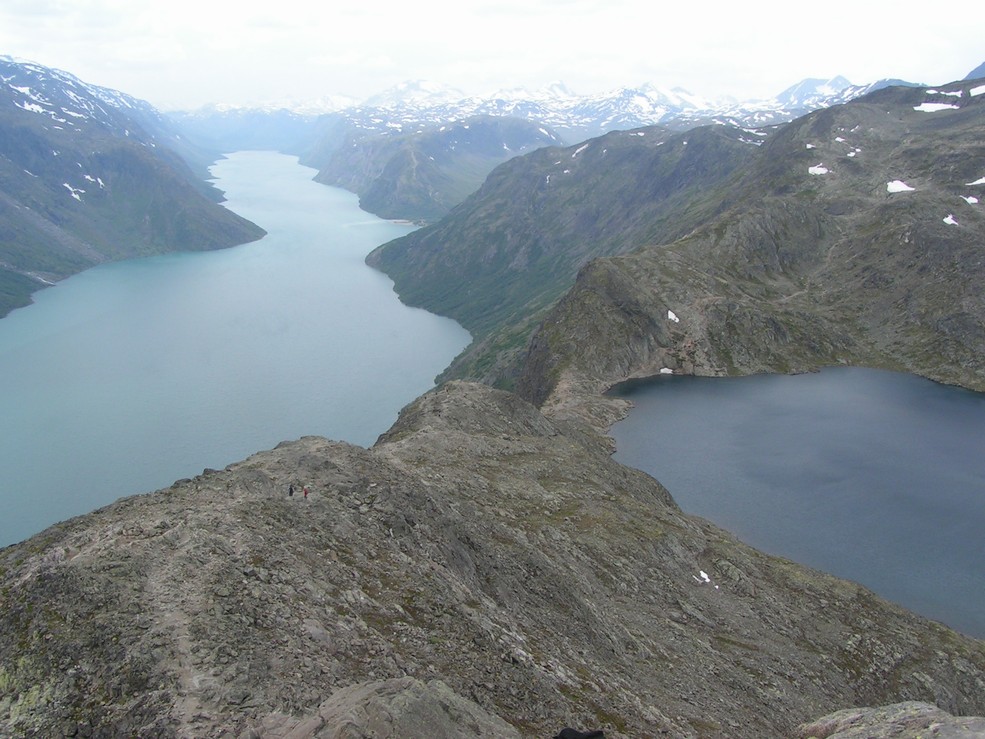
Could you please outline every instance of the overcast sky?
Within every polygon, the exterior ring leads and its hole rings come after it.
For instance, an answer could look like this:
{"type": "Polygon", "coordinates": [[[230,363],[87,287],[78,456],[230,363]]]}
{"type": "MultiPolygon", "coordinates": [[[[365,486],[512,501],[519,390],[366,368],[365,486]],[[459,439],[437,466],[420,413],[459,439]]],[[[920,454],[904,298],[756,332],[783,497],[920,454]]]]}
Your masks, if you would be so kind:
{"type": "Polygon", "coordinates": [[[892,77],[935,85],[961,78],[985,60],[985,15],[980,1],[856,0],[850,3],[751,2],[632,0],[440,0],[353,2],[339,7],[330,0],[237,0],[0,0],[0,52],[71,72],[88,82],[122,90],[166,109],[197,107],[204,104],[305,100],[339,94],[363,99],[404,80],[427,79],[477,95],[511,87],[538,88],[558,79],[580,94],[651,83],[663,88],[682,87],[702,97],[768,98],[804,78],[843,75],[856,84],[892,77]]]}

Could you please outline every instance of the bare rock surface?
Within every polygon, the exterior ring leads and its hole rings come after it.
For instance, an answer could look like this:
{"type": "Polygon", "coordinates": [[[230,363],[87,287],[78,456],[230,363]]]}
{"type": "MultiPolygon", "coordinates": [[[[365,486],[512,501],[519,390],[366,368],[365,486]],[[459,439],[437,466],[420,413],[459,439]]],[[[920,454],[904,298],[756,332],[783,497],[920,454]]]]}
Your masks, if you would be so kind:
{"type": "Polygon", "coordinates": [[[317,715],[299,720],[280,716],[272,716],[262,722],[261,729],[248,732],[259,739],[374,739],[378,737],[415,737],[438,736],[453,739],[474,739],[478,737],[509,739],[521,736],[512,726],[473,703],[457,695],[440,680],[432,680],[428,684],[412,678],[394,678],[390,680],[356,684],[339,690],[319,707],[317,715]]]}
{"type": "Polygon", "coordinates": [[[985,735],[985,718],[975,717],[955,717],[933,705],[921,702],[911,701],[877,708],[846,709],[800,727],[797,734],[798,739],[928,739],[932,737],[940,739],[979,739],[985,735]]]}
{"type": "Polygon", "coordinates": [[[606,737],[756,737],[793,735],[799,725],[848,706],[923,700],[955,715],[985,715],[985,645],[876,597],[864,588],[753,550],[704,520],[684,515],[656,480],[612,461],[606,441],[579,425],[550,419],[515,395],[456,381],[419,398],[371,450],[309,436],[148,495],[127,498],[0,551],[0,736],[251,737],[280,730],[328,732],[340,723],[369,733],[385,713],[396,723],[421,715],[508,724],[522,737],[551,737],[566,725],[605,730],[606,737]],[[309,498],[286,495],[291,484],[310,487],[309,498]],[[392,680],[408,680],[406,689],[394,690],[392,680]]]}

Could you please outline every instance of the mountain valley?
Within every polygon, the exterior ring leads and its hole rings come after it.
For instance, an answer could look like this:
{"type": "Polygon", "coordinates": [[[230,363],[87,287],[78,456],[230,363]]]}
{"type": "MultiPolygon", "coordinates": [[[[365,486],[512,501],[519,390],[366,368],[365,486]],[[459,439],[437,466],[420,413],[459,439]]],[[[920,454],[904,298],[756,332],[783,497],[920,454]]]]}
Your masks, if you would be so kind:
{"type": "Polygon", "coordinates": [[[628,406],[602,393],[622,380],[668,373],[714,375],[807,371],[838,363],[894,368],[985,391],[985,213],[985,80],[852,89],[845,80],[814,80],[788,90],[782,106],[721,119],[678,90],[676,114],[656,113],[656,90],[605,97],[650,113],[647,121],[565,104],[566,124],[513,97],[505,118],[445,94],[446,108],[405,95],[325,115],[220,111],[168,120],[139,102],[46,70],[4,61],[0,129],[0,291],[14,308],[39,284],[104,261],[197,245],[213,249],[258,238],[263,231],[216,204],[221,196],[195,175],[228,144],[280,147],[321,171],[318,178],[358,192],[366,209],[430,224],[372,251],[366,262],[390,276],[403,302],[457,319],[475,338],[434,389],[405,406],[396,422],[368,449],[310,435],[61,523],[0,551],[0,736],[331,737],[351,736],[550,737],[567,725],[616,737],[803,737],[981,735],[985,713],[985,644],[884,600],[861,586],[758,551],[702,518],[685,514],[657,479],[614,462],[607,430],[628,406]]]}

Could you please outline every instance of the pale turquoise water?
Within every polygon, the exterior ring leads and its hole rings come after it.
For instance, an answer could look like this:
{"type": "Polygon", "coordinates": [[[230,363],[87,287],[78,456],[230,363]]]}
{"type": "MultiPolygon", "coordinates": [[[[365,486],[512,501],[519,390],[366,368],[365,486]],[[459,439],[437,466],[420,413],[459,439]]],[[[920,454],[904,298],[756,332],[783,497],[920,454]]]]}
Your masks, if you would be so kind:
{"type": "Polygon", "coordinates": [[[702,378],[672,377],[624,386],[617,392],[637,405],[628,418],[612,427],[619,461],[650,473],[665,484],[683,509],[709,519],[759,548],[858,582],[888,598],[977,637],[985,638],[985,394],[944,386],[914,376],[859,368],[830,368],[819,373],[794,376],[769,375],[740,378],[702,378]]]}
{"type": "Polygon", "coordinates": [[[218,468],[289,439],[312,433],[367,446],[393,423],[401,407],[434,385],[432,380],[469,343],[468,333],[454,322],[399,303],[389,279],[362,263],[371,248],[412,230],[360,211],[355,195],[310,181],[315,171],[298,165],[295,158],[267,152],[243,152],[218,162],[212,170],[232,209],[269,231],[261,241],[218,252],[191,252],[100,266],[36,294],[35,304],[0,319],[0,546],[23,539],[56,521],[94,509],[124,495],[155,490],[209,467],[218,468]]]}

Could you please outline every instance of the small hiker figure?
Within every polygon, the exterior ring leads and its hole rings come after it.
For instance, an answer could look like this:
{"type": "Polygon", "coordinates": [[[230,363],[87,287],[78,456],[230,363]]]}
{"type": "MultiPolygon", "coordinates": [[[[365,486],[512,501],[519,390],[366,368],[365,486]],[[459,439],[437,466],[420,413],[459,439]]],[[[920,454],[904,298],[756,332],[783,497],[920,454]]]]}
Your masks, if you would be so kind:
{"type": "Polygon", "coordinates": [[[294,494],[294,490],[293,483],[289,484],[289,489],[288,494],[291,498],[294,494]]]}
{"type": "Polygon", "coordinates": [[[303,496],[305,501],[307,501],[309,491],[307,486],[303,486],[303,496]]]}

